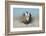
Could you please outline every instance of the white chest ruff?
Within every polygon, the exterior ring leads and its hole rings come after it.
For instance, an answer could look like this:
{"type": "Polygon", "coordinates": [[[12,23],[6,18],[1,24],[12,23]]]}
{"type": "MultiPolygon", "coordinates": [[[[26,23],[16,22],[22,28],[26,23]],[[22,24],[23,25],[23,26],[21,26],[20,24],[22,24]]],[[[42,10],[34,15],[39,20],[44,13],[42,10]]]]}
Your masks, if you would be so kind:
{"type": "Polygon", "coordinates": [[[26,12],[25,14],[27,22],[29,19],[29,13],[27,14],[26,12]]]}
{"type": "Polygon", "coordinates": [[[29,14],[26,15],[26,19],[28,22],[29,18],[29,14]]]}
{"type": "Polygon", "coordinates": [[[29,20],[29,16],[26,16],[26,20],[28,21],[29,20]]]}

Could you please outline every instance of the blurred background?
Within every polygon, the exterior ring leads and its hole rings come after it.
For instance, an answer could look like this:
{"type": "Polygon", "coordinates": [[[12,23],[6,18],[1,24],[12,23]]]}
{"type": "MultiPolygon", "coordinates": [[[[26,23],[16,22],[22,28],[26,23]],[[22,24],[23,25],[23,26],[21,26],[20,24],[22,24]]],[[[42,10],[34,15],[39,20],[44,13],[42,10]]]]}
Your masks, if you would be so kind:
{"type": "MultiPolygon", "coordinates": [[[[38,27],[39,26],[39,8],[13,8],[13,25],[14,25],[14,27],[38,27]],[[23,13],[28,12],[28,13],[31,13],[31,17],[32,17],[32,22],[27,25],[25,25],[24,23],[21,22],[22,19],[22,17],[25,18],[23,17],[23,13]]],[[[23,19],[24,20],[24,19],[23,19]]],[[[25,19],[26,20],[26,19],[25,19]]]]}

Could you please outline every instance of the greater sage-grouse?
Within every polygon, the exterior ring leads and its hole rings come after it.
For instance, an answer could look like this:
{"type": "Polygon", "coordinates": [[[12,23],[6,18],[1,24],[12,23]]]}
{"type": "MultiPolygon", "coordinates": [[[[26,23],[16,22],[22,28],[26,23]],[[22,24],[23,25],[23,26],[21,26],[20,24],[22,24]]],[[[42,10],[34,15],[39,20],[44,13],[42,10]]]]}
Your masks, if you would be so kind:
{"type": "Polygon", "coordinates": [[[27,10],[24,14],[23,12],[23,21],[21,21],[25,24],[28,24],[32,22],[32,20],[31,13],[28,13],[27,10]]]}

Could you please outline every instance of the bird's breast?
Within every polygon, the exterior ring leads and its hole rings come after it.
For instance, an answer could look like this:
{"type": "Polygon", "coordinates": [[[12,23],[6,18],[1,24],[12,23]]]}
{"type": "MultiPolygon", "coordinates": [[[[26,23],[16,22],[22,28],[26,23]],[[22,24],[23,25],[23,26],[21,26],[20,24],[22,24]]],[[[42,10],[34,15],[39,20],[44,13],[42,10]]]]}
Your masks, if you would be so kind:
{"type": "Polygon", "coordinates": [[[26,20],[28,21],[29,20],[29,16],[26,16],[26,20]]]}

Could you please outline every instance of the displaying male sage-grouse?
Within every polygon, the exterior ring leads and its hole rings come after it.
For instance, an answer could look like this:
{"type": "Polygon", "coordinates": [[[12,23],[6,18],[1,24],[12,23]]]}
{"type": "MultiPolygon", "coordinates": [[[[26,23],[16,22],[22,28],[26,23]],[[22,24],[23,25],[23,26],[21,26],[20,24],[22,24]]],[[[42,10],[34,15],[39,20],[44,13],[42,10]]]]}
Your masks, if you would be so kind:
{"type": "Polygon", "coordinates": [[[23,19],[25,20],[21,21],[25,24],[28,24],[32,22],[32,20],[31,13],[28,13],[27,11],[23,14],[24,18],[23,19]]]}

